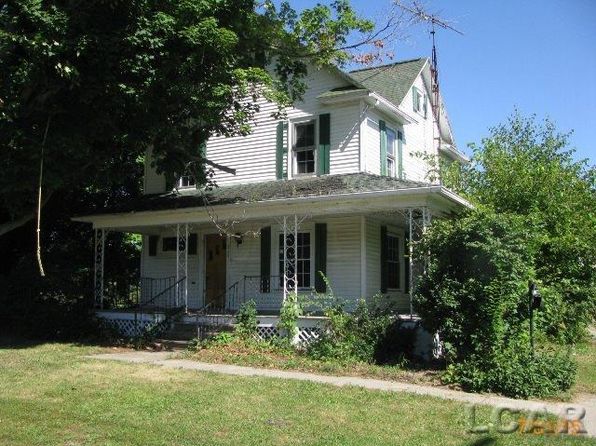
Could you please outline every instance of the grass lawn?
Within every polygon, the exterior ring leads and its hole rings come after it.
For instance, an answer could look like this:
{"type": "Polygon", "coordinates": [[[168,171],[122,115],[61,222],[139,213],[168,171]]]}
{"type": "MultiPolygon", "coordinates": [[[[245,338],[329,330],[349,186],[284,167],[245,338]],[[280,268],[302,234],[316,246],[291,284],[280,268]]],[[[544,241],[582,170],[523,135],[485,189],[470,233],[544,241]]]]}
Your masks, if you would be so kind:
{"type": "MultiPolygon", "coordinates": [[[[591,439],[525,434],[490,436],[468,433],[464,406],[459,403],[412,395],[380,392],[354,388],[338,388],[312,383],[259,378],[237,377],[160,368],[151,366],[83,359],[83,355],[100,352],[102,348],[62,344],[0,345],[0,445],[172,445],[243,444],[397,445],[544,445],[595,444],[591,439]]],[[[488,413],[485,409],[482,414],[485,422],[488,413]]]]}
{"type": "Polygon", "coordinates": [[[578,370],[576,384],[573,390],[576,393],[589,393],[596,394],[596,340],[593,339],[578,345],[575,349],[575,357],[578,366],[578,370]]]}

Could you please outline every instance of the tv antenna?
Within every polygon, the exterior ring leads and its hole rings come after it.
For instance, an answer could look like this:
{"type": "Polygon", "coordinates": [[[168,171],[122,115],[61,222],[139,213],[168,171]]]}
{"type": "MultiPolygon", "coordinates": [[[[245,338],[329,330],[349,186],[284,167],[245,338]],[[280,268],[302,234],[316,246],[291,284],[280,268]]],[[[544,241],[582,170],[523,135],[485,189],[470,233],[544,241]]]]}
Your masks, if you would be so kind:
{"type": "Polygon", "coordinates": [[[433,97],[431,105],[433,115],[436,120],[438,131],[437,144],[440,149],[441,141],[440,111],[439,76],[438,63],[436,45],[436,27],[452,31],[460,35],[465,35],[460,31],[447,22],[436,15],[430,13],[416,1],[412,2],[410,7],[397,0],[396,5],[416,19],[421,22],[428,23],[430,27],[430,31],[432,42],[431,65],[431,90],[433,97]]]}

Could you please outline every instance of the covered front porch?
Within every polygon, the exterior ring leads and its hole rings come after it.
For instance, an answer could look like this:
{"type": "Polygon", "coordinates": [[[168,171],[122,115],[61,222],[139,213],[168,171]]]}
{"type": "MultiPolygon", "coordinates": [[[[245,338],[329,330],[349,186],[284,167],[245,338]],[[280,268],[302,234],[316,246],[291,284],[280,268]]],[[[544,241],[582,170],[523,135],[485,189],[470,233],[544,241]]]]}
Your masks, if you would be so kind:
{"type": "MultiPolygon", "coordinates": [[[[399,313],[413,315],[412,296],[423,265],[415,260],[416,243],[433,219],[456,212],[467,204],[461,198],[442,187],[390,180],[390,184],[379,185],[380,177],[368,175],[377,182],[373,190],[339,190],[335,192],[300,195],[300,180],[283,181],[284,195],[258,200],[213,198],[200,191],[185,191],[165,196],[148,196],[128,207],[77,219],[93,223],[95,230],[95,263],[94,290],[98,309],[150,313],[177,310],[189,315],[223,314],[234,315],[245,302],[253,300],[260,315],[276,315],[290,292],[297,294],[310,314],[320,314],[327,305],[341,303],[348,310],[354,308],[359,299],[377,298],[382,303],[393,306],[399,313]],[[141,234],[142,238],[140,261],[141,276],[136,284],[121,286],[105,276],[105,244],[113,231],[141,234]],[[295,183],[288,193],[288,183],[295,183]]],[[[331,175],[322,181],[338,180],[331,175]]]]}

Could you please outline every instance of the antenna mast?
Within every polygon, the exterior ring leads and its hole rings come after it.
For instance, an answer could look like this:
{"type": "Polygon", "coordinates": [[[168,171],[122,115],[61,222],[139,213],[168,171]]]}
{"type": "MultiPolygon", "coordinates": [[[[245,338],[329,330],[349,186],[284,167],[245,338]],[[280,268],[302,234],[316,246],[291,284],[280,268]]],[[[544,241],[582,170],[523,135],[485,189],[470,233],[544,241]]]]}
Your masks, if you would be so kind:
{"type": "Polygon", "coordinates": [[[431,67],[431,84],[432,100],[431,107],[433,116],[436,121],[438,132],[438,137],[433,138],[437,141],[437,148],[440,149],[441,142],[440,107],[440,99],[439,76],[438,64],[435,35],[436,35],[435,25],[445,29],[453,31],[463,36],[463,33],[435,15],[426,12],[424,8],[414,1],[411,7],[403,4],[397,0],[396,5],[420,21],[428,23],[430,27],[430,32],[432,40],[431,67]]]}

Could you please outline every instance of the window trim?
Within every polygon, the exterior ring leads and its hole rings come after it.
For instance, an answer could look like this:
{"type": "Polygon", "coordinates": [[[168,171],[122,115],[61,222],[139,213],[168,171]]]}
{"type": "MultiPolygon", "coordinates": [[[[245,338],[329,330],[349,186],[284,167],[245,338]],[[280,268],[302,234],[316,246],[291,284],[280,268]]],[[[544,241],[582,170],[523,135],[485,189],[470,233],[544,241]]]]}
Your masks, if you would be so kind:
{"type": "Polygon", "coordinates": [[[318,120],[316,116],[310,116],[302,118],[291,120],[289,126],[288,144],[290,145],[291,155],[291,177],[302,177],[317,176],[318,166],[318,157],[319,137],[318,133],[319,125],[318,120]],[[309,146],[296,151],[296,126],[301,125],[308,124],[313,122],[314,128],[314,145],[312,146],[313,156],[313,172],[302,173],[298,173],[297,153],[300,151],[306,151],[311,150],[309,146]]]}
{"type": "MultiPolygon", "coordinates": [[[[299,229],[298,234],[304,233],[308,233],[310,238],[310,285],[307,287],[298,287],[298,291],[311,291],[315,289],[314,283],[315,273],[315,253],[314,230],[310,229],[300,230],[299,229]]],[[[275,264],[275,268],[271,271],[276,271],[280,281],[279,289],[283,289],[283,273],[280,269],[280,262],[279,256],[281,247],[279,241],[281,235],[283,238],[283,231],[278,230],[275,239],[275,246],[272,242],[272,249],[274,249],[274,255],[272,255],[272,260],[275,264]]]]}

